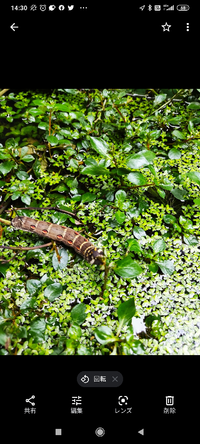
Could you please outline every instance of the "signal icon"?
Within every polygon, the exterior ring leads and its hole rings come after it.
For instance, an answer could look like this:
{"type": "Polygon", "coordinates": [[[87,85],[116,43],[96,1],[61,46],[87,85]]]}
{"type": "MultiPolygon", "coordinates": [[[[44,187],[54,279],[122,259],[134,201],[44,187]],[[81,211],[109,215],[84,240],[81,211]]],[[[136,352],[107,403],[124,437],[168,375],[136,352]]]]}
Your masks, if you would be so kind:
{"type": "Polygon", "coordinates": [[[174,10],[174,5],[171,6],[166,9],[167,10],[165,11],[174,10]]]}

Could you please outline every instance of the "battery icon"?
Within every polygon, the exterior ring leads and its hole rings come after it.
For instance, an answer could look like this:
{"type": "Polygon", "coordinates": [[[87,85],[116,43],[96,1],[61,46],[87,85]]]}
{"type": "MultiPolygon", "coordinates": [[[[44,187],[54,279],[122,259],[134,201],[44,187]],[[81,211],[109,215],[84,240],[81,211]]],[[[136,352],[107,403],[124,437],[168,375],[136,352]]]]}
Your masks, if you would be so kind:
{"type": "Polygon", "coordinates": [[[186,4],[181,4],[177,5],[176,9],[179,11],[188,11],[190,8],[190,6],[186,4]]]}

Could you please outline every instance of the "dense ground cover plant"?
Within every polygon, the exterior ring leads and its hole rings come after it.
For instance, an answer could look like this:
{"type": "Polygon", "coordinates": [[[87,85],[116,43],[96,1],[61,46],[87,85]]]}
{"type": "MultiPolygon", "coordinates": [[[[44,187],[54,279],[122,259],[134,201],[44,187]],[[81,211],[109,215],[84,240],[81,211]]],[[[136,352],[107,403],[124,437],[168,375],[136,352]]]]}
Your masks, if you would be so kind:
{"type": "MultiPolygon", "coordinates": [[[[105,263],[103,267],[91,266],[71,250],[58,245],[28,251],[2,249],[0,268],[0,334],[1,354],[87,354],[200,353],[199,284],[199,238],[200,132],[200,90],[65,90],[8,92],[0,97],[0,177],[2,216],[8,221],[17,214],[72,227],[105,251],[105,263]]],[[[24,233],[2,224],[1,245],[21,248],[39,246],[45,243],[33,233],[24,233]]]]}

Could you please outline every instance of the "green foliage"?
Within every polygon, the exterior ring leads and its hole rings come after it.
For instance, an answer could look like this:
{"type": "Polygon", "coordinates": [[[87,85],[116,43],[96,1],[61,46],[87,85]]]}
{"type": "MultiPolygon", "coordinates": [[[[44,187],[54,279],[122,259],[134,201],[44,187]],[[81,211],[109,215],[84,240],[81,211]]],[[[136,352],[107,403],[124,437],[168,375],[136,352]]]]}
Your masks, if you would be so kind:
{"type": "MultiPolygon", "coordinates": [[[[191,255],[198,255],[199,229],[200,145],[200,111],[199,90],[80,90],[62,89],[49,94],[43,94],[39,91],[29,91],[0,97],[0,184],[2,200],[17,208],[17,214],[33,217],[72,227],[91,240],[95,245],[105,249],[106,257],[104,268],[89,265],[69,248],[55,246],[26,251],[3,250],[0,266],[0,336],[0,354],[123,354],[162,353],[162,345],[169,333],[168,312],[165,303],[165,293],[169,287],[177,299],[173,311],[181,302],[186,312],[191,303],[186,294],[192,294],[194,311],[199,309],[198,296],[188,282],[190,276],[179,256],[186,256],[185,263],[191,255]],[[136,314],[146,314],[145,324],[149,329],[149,337],[136,339],[130,319],[136,314]],[[179,283],[173,287],[172,282],[178,282],[180,273],[187,289],[180,303],[179,283]],[[25,209],[24,207],[41,207],[42,211],[25,209]],[[55,207],[68,213],[52,210],[47,207],[55,207]],[[165,282],[167,286],[160,290],[161,282],[165,282]],[[146,288],[150,290],[142,290],[141,281],[146,288]]],[[[44,242],[33,233],[24,232],[8,227],[3,232],[3,245],[25,247],[39,246],[44,242]]],[[[198,261],[193,257],[197,270],[192,272],[197,278],[199,268],[198,261]]],[[[10,218],[12,214],[4,213],[2,217],[10,218]]],[[[171,348],[166,346],[165,353],[171,348]]]]}

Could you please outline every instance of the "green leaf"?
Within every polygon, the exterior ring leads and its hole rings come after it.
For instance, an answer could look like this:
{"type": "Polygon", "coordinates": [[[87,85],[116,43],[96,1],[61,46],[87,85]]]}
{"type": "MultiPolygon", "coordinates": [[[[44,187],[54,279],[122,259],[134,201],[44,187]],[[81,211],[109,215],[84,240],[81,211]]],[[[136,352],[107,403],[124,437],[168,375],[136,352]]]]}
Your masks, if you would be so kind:
{"type": "Polygon", "coordinates": [[[180,215],[179,220],[180,225],[181,225],[186,229],[193,229],[193,224],[191,220],[184,217],[185,216],[180,215]]]}
{"type": "Polygon", "coordinates": [[[46,106],[46,104],[44,100],[38,99],[34,99],[32,103],[35,105],[42,106],[46,106]]]}
{"type": "Polygon", "coordinates": [[[182,117],[180,115],[175,117],[170,118],[170,117],[166,119],[169,124],[174,125],[180,125],[181,121],[182,121],[182,117]]]}
{"type": "Polygon", "coordinates": [[[9,262],[8,264],[1,264],[0,262],[0,272],[3,276],[5,279],[6,275],[6,272],[7,270],[10,266],[9,262]]]}
{"type": "Polygon", "coordinates": [[[178,223],[174,223],[173,226],[173,228],[179,232],[180,234],[182,231],[182,229],[178,223]]]}
{"type": "MultiPolygon", "coordinates": [[[[35,118],[35,117],[41,115],[39,114],[43,114],[42,113],[40,110],[33,107],[34,108],[30,108],[29,110],[29,114],[35,118]]],[[[23,135],[27,134],[26,133],[27,128],[25,127],[26,128],[22,128],[21,133],[23,135]]]]}
{"type": "Polygon", "coordinates": [[[157,273],[159,267],[158,266],[155,262],[150,262],[152,263],[148,264],[148,267],[151,272],[156,273],[157,273]]]}
{"type": "Polygon", "coordinates": [[[150,131],[150,134],[149,132],[151,140],[153,140],[151,139],[155,140],[160,136],[161,132],[161,130],[152,130],[154,131],[150,131]]]}
{"type": "Polygon", "coordinates": [[[142,174],[138,172],[136,172],[128,174],[127,178],[130,182],[135,184],[136,185],[143,185],[147,183],[147,182],[146,178],[142,174]]]}
{"type": "Polygon", "coordinates": [[[134,315],[136,311],[134,298],[130,298],[129,300],[120,304],[117,311],[119,321],[121,325],[120,326],[121,328],[131,320],[134,315]]]}
{"type": "Polygon", "coordinates": [[[147,167],[151,173],[152,173],[155,178],[157,175],[155,168],[151,165],[147,165],[149,166],[147,167]]]}
{"type": "MultiPolygon", "coordinates": [[[[56,104],[55,106],[55,110],[58,110],[64,112],[70,112],[71,110],[71,106],[67,104],[56,104]]],[[[69,92],[70,91],[72,90],[65,90],[69,92]]]]}
{"type": "Polygon", "coordinates": [[[68,355],[74,355],[75,353],[76,346],[77,344],[75,340],[74,342],[74,340],[70,338],[70,339],[68,338],[66,342],[66,348],[64,352],[60,354],[63,355],[61,354],[68,355]]]}
{"type": "MultiPolygon", "coordinates": [[[[141,355],[145,353],[145,348],[142,342],[139,340],[134,339],[132,342],[131,346],[131,350],[134,355],[141,355]]],[[[124,347],[123,348],[124,350],[124,347]]]]}
{"type": "Polygon", "coordinates": [[[44,292],[44,296],[51,302],[52,302],[62,294],[62,285],[58,283],[54,283],[47,286],[44,292]]]}
{"type": "Polygon", "coordinates": [[[168,180],[170,179],[164,178],[163,182],[159,184],[159,187],[165,189],[165,190],[169,190],[169,191],[173,189],[173,184],[168,180]]]}
{"type": "Polygon", "coordinates": [[[117,221],[119,224],[123,224],[126,219],[126,217],[125,213],[120,211],[119,209],[115,214],[115,217],[117,221]]]}
{"type": "Polygon", "coordinates": [[[138,218],[140,213],[139,209],[135,207],[130,209],[129,209],[127,213],[127,217],[128,215],[131,219],[134,218],[138,218]]]}
{"type": "Polygon", "coordinates": [[[17,139],[11,138],[7,139],[5,142],[5,146],[8,148],[13,147],[11,148],[16,148],[18,145],[17,139]]]}
{"type": "Polygon", "coordinates": [[[49,124],[46,122],[41,121],[38,125],[38,129],[44,130],[48,131],[49,127],[49,124]]]}
{"type": "MultiPolygon", "coordinates": [[[[65,222],[69,217],[69,215],[57,212],[54,212],[54,214],[52,214],[52,221],[54,224],[58,224],[63,225],[65,222]]],[[[67,207],[63,208],[63,209],[67,209],[65,208],[67,207]]]]}
{"type": "Polygon", "coordinates": [[[105,196],[105,199],[111,202],[114,201],[114,197],[115,199],[114,194],[112,191],[108,191],[105,196]]]}
{"type": "Polygon", "coordinates": [[[35,160],[34,156],[30,155],[27,155],[23,157],[23,161],[28,162],[33,162],[31,161],[35,160]]]}
{"type": "Polygon", "coordinates": [[[53,145],[57,145],[59,141],[58,140],[56,136],[47,136],[46,138],[49,143],[53,145]]]}
{"type": "Polygon", "coordinates": [[[79,303],[79,304],[72,308],[71,313],[71,317],[73,322],[75,322],[80,325],[83,323],[87,316],[86,311],[87,306],[83,303],[79,303]]]}
{"type": "Polygon", "coordinates": [[[4,326],[0,325],[0,344],[3,346],[5,346],[6,342],[8,338],[8,337],[5,332],[4,333],[3,327],[4,326]]]}
{"type": "Polygon", "coordinates": [[[128,173],[129,173],[130,170],[126,168],[112,168],[110,173],[112,177],[113,176],[122,176],[128,173]]]}
{"type": "Polygon", "coordinates": [[[22,180],[28,179],[29,176],[28,175],[26,172],[21,170],[22,171],[18,171],[16,174],[19,179],[22,180]]]}
{"type": "Polygon", "coordinates": [[[148,166],[153,160],[155,158],[155,154],[154,153],[150,151],[144,150],[139,153],[128,156],[126,163],[126,165],[130,168],[135,169],[139,169],[145,166],[148,166]]]}
{"type": "Polygon", "coordinates": [[[181,190],[177,188],[178,189],[175,189],[171,190],[171,192],[175,198],[181,201],[185,201],[186,200],[185,197],[187,196],[187,192],[185,190],[181,190]]]}
{"type": "Polygon", "coordinates": [[[171,275],[174,271],[174,267],[173,262],[169,260],[164,260],[166,261],[156,261],[156,263],[160,268],[162,272],[166,275],[171,275]]]}
{"type": "Polygon", "coordinates": [[[32,296],[37,293],[38,293],[41,287],[41,282],[38,280],[31,279],[27,280],[27,282],[26,286],[28,293],[32,295],[32,296]]]}
{"type": "Polygon", "coordinates": [[[142,154],[150,164],[151,163],[152,163],[155,157],[156,157],[155,153],[149,150],[143,150],[139,153],[142,154]]]}
{"type": "Polygon", "coordinates": [[[142,228],[135,226],[133,230],[133,233],[136,238],[139,239],[144,236],[146,236],[146,233],[142,228]]]}
{"type": "Polygon", "coordinates": [[[186,244],[189,245],[193,246],[199,244],[199,243],[198,239],[194,236],[192,235],[188,235],[190,236],[183,236],[183,239],[186,244]]]}
{"type": "Polygon", "coordinates": [[[27,338],[28,336],[27,328],[22,326],[20,328],[19,326],[18,334],[18,338],[27,338]]]}
{"type": "Polygon", "coordinates": [[[130,251],[134,251],[136,253],[142,253],[143,250],[142,249],[138,241],[134,239],[130,239],[132,238],[128,239],[127,240],[128,246],[130,251]]]}
{"type": "Polygon", "coordinates": [[[159,253],[165,250],[166,248],[166,244],[164,240],[162,239],[158,239],[160,240],[156,240],[153,244],[152,247],[155,254],[159,253]]]}
{"type": "Polygon", "coordinates": [[[0,172],[4,175],[5,175],[11,171],[14,166],[15,165],[13,161],[8,161],[6,162],[2,162],[4,163],[0,164],[0,172]]]}
{"type": "Polygon", "coordinates": [[[192,120],[189,120],[188,126],[188,130],[191,134],[193,132],[194,128],[194,124],[192,120]]]}
{"type": "Polygon", "coordinates": [[[12,200],[16,200],[20,197],[20,193],[17,191],[13,193],[11,197],[12,200]]]}
{"type": "Polygon", "coordinates": [[[96,328],[94,332],[95,336],[99,343],[100,343],[103,345],[107,344],[108,343],[117,342],[115,341],[119,339],[113,335],[111,328],[106,326],[102,326],[97,328],[96,328]]]}
{"type": "Polygon", "coordinates": [[[82,200],[81,198],[82,203],[88,202],[92,202],[95,201],[96,197],[97,196],[93,193],[88,192],[82,195],[82,200]]]}
{"type": "Polygon", "coordinates": [[[73,112],[75,111],[71,112],[70,111],[69,115],[72,121],[72,119],[74,119],[78,120],[83,117],[84,117],[84,114],[83,113],[78,111],[79,112],[73,112]]]}
{"type": "Polygon", "coordinates": [[[194,198],[194,204],[200,206],[200,198],[196,198],[195,200],[194,198]]]}
{"type": "Polygon", "coordinates": [[[189,177],[191,181],[192,181],[198,184],[199,186],[200,184],[200,173],[195,171],[187,173],[187,177],[189,177]]]}
{"type": "Polygon", "coordinates": [[[106,157],[108,156],[108,145],[103,139],[90,136],[88,136],[89,139],[91,143],[92,148],[99,154],[106,157]]]}
{"type": "Polygon", "coordinates": [[[126,198],[126,192],[123,190],[118,190],[115,194],[115,202],[116,206],[120,206],[119,207],[122,205],[126,198]]]}
{"type": "Polygon", "coordinates": [[[41,162],[38,160],[40,159],[36,159],[33,165],[32,166],[34,172],[37,178],[40,177],[41,177],[41,173],[42,169],[41,166],[41,162]]]}
{"type": "Polygon", "coordinates": [[[159,94],[158,96],[157,94],[153,102],[153,106],[155,106],[161,103],[166,99],[167,95],[168,94],[159,94]]]}
{"type": "Polygon", "coordinates": [[[175,148],[174,148],[170,150],[168,154],[168,157],[171,159],[179,159],[181,156],[181,152],[175,148]]]}
{"type": "Polygon", "coordinates": [[[37,305],[36,298],[34,297],[28,297],[20,306],[20,310],[25,310],[35,308],[37,305]]]}
{"type": "Polygon", "coordinates": [[[68,261],[68,254],[66,250],[64,249],[59,248],[58,251],[58,252],[60,256],[60,260],[58,261],[57,255],[55,251],[52,258],[52,263],[54,270],[65,269],[67,265],[68,261]]]}
{"type": "Polygon", "coordinates": [[[147,327],[151,327],[153,322],[156,320],[159,320],[160,322],[160,316],[150,315],[145,318],[145,323],[147,327]]]}
{"type": "Polygon", "coordinates": [[[31,323],[30,328],[28,332],[30,336],[35,340],[33,341],[37,343],[43,341],[44,341],[44,336],[46,327],[46,323],[44,319],[40,318],[35,320],[31,323]]]}
{"type": "Polygon", "coordinates": [[[68,334],[71,339],[77,340],[81,337],[82,333],[82,331],[80,327],[78,326],[80,325],[73,324],[73,326],[72,324],[68,330],[68,334]]]}
{"type": "Polygon", "coordinates": [[[160,197],[164,199],[165,197],[165,192],[161,189],[157,188],[157,193],[158,193],[160,197]]]}
{"type": "Polygon", "coordinates": [[[168,215],[168,214],[163,217],[165,223],[170,224],[174,224],[176,221],[176,217],[171,215],[168,215]]]}
{"type": "Polygon", "coordinates": [[[129,256],[128,256],[123,259],[118,261],[117,260],[116,267],[114,270],[116,274],[125,278],[132,278],[137,276],[142,273],[143,270],[137,262],[132,260],[133,259],[129,256]]]}
{"type": "Polygon", "coordinates": [[[189,109],[194,109],[195,110],[200,108],[200,102],[192,102],[186,107],[189,109]]]}
{"type": "Polygon", "coordinates": [[[63,192],[67,190],[67,186],[65,184],[61,184],[59,185],[53,189],[55,190],[53,191],[63,192]]]}
{"type": "Polygon", "coordinates": [[[94,158],[90,157],[85,160],[85,165],[88,166],[98,166],[98,164],[94,158]]]}
{"type": "MultiPolygon", "coordinates": [[[[59,134],[63,135],[70,138],[71,134],[70,130],[65,129],[61,129],[59,132],[59,134]]],[[[67,151],[67,152],[71,151],[71,154],[74,154],[74,150],[69,148],[67,151]]],[[[58,142],[58,139],[57,140],[58,142]]]]}
{"type": "Polygon", "coordinates": [[[3,152],[5,151],[0,150],[0,160],[9,159],[10,158],[10,154],[3,152]]]}
{"type": "Polygon", "coordinates": [[[78,343],[80,344],[78,345],[76,351],[77,355],[93,355],[93,353],[91,349],[89,348],[88,348],[82,344],[78,343]]]}
{"type": "Polygon", "coordinates": [[[184,134],[183,136],[183,133],[177,130],[174,130],[172,133],[173,136],[179,139],[185,139],[186,138],[184,134]]]}
{"type": "Polygon", "coordinates": [[[88,175],[88,174],[96,176],[105,175],[110,175],[110,174],[109,170],[101,166],[97,166],[93,165],[95,166],[87,166],[81,170],[81,174],[88,175]]]}
{"type": "Polygon", "coordinates": [[[31,198],[27,195],[22,195],[21,197],[21,201],[27,205],[30,206],[31,200],[31,198]]]}
{"type": "Polygon", "coordinates": [[[21,158],[25,156],[29,149],[27,146],[25,146],[21,148],[21,155],[20,156],[21,158]]]}
{"type": "Polygon", "coordinates": [[[154,320],[152,324],[151,335],[152,335],[158,339],[159,340],[161,336],[162,332],[161,334],[162,331],[160,327],[163,325],[161,324],[160,320],[154,320]]]}
{"type": "Polygon", "coordinates": [[[190,122],[194,125],[199,125],[200,121],[200,117],[196,117],[190,120],[190,122]]]}

